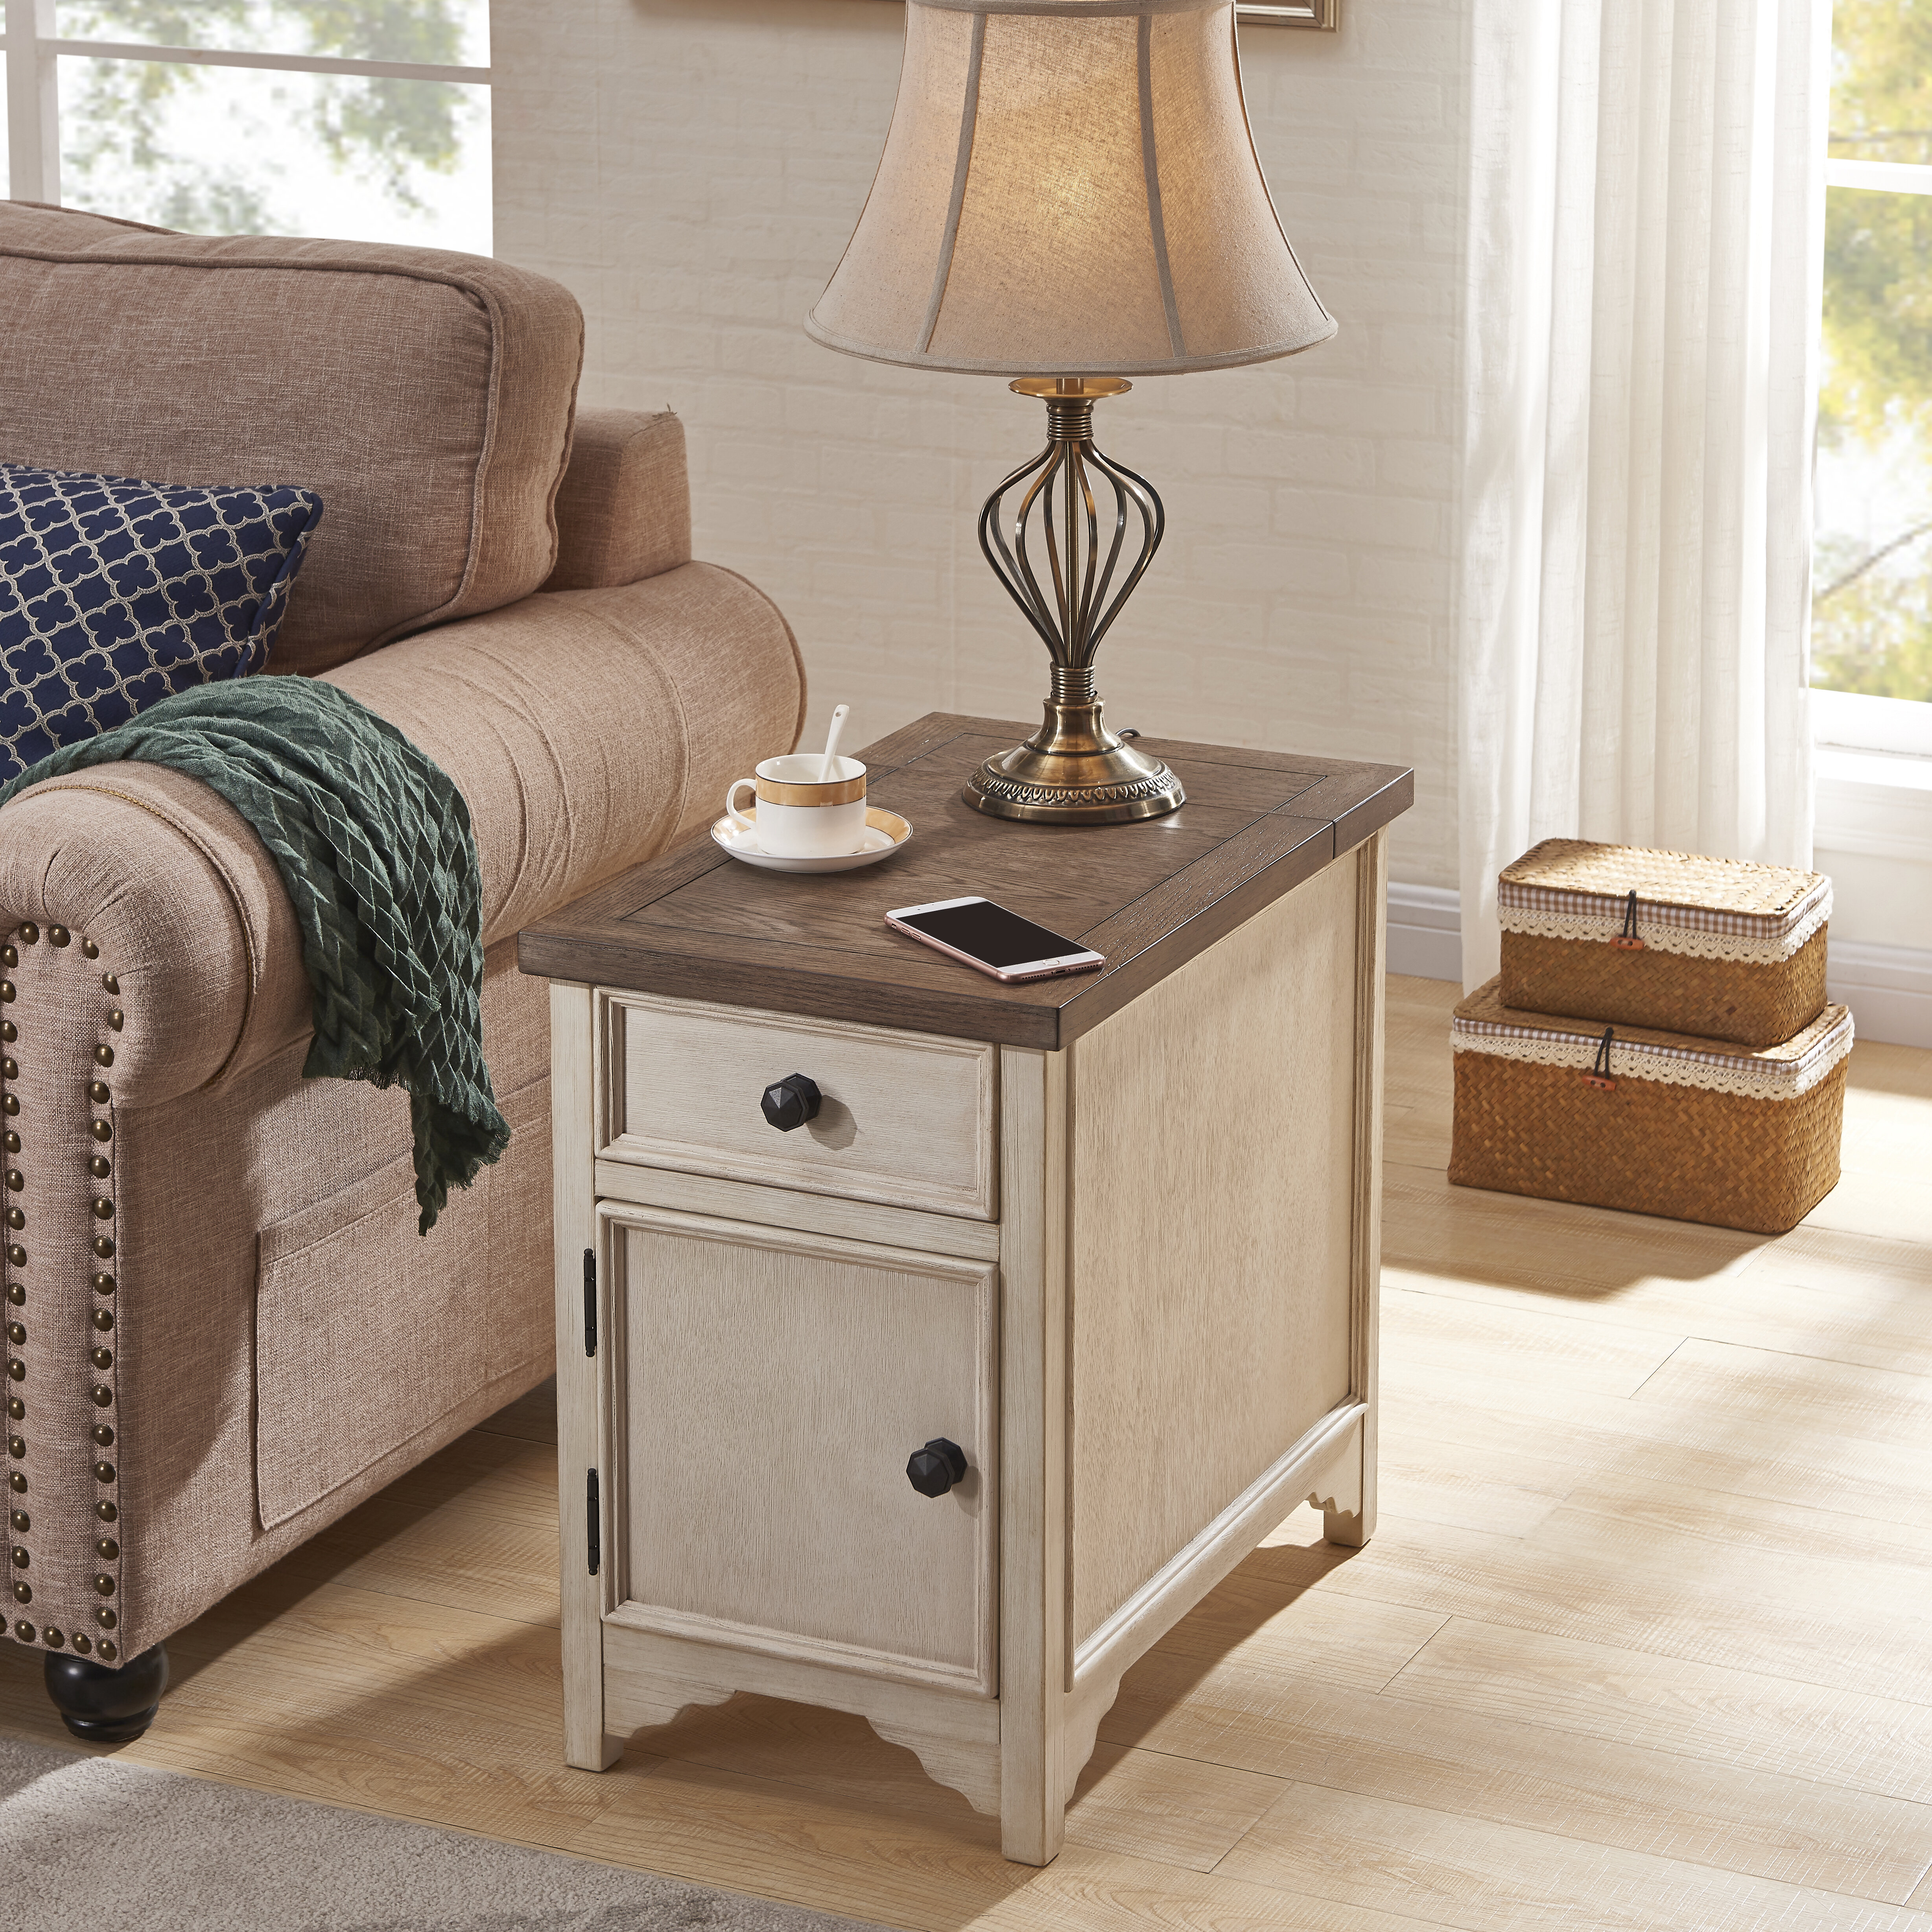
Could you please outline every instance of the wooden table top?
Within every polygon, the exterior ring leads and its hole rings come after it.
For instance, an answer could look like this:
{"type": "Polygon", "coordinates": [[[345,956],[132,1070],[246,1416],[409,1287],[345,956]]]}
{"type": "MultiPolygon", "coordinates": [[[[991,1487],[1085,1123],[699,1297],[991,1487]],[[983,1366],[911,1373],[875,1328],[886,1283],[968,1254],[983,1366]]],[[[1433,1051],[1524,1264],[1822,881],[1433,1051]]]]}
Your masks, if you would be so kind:
{"type": "Polygon", "coordinates": [[[870,800],[908,819],[914,835],[898,855],[846,874],[799,875],[764,871],[733,861],[702,834],[665,856],[626,872],[520,934],[519,964],[524,972],[556,979],[1053,1051],[1063,1047],[1408,809],[1414,797],[1412,770],[1147,738],[1138,744],[1178,770],[1188,793],[1184,806],[1163,818],[1096,827],[1043,826],[988,818],[962,802],[959,788],[979,762],[1030,735],[1026,724],[934,712],[865,748],[870,800]],[[1006,986],[885,926],[886,909],[979,893],[1107,956],[1097,973],[1006,986]]]}

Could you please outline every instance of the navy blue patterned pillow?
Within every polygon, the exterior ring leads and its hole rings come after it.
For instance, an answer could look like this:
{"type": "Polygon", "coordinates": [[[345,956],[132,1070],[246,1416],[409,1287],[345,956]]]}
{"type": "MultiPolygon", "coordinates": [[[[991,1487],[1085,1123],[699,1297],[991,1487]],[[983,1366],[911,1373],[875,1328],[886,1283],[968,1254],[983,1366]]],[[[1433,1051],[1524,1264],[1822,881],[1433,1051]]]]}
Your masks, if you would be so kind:
{"type": "Polygon", "coordinates": [[[0,463],[0,782],[9,779],[59,747],[96,736],[172,693],[208,682],[244,676],[263,667],[285,610],[290,587],[322,510],[320,496],[300,488],[182,487],[0,463]]]}

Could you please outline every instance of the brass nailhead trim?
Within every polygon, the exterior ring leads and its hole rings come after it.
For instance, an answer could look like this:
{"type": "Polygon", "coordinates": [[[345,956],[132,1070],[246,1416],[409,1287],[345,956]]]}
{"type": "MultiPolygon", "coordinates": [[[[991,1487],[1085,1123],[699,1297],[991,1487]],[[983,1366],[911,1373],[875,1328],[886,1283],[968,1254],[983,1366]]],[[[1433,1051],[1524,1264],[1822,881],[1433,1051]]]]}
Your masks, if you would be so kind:
{"type": "Polygon", "coordinates": [[[122,1010],[116,1008],[110,1010],[107,1016],[107,1023],[110,1029],[118,1031],[123,1030],[124,1024],[124,1014],[122,1010]]]}
{"type": "MultiPolygon", "coordinates": [[[[96,1623],[103,1629],[112,1629],[116,1627],[118,1618],[112,1610],[104,1607],[97,1610],[94,1614],[96,1623]]],[[[108,1646],[104,1644],[101,1646],[104,1654],[107,1651],[108,1646]]]]}
{"type": "Polygon", "coordinates": [[[90,1352],[90,1360],[94,1366],[104,1372],[112,1367],[113,1358],[111,1352],[104,1347],[97,1347],[90,1352]]]}
{"type": "Polygon", "coordinates": [[[30,1532],[32,1520],[26,1511],[16,1509],[10,1514],[10,1524],[16,1534],[24,1534],[30,1532]]]}
{"type": "Polygon", "coordinates": [[[111,1311],[105,1308],[96,1308],[91,1316],[92,1324],[98,1330],[106,1332],[112,1330],[115,1319],[111,1311]]]}
{"type": "Polygon", "coordinates": [[[103,1120],[97,1120],[92,1123],[91,1130],[93,1137],[97,1142],[105,1142],[110,1141],[113,1136],[111,1123],[103,1120]]]}
{"type": "Polygon", "coordinates": [[[97,1502],[94,1507],[95,1514],[98,1520],[109,1522],[115,1521],[118,1516],[117,1506],[110,1501],[102,1500],[97,1502]]]}
{"type": "Polygon", "coordinates": [[[34,1641],[34,1625],[22,1619],[14,1625],[15,1634],[20,1641],[30,1643],[34,1641]]]}
{"type": "Polygon", "coordinates": [[[114,1212],[114,1203],[111,1198],[103,1196],[94,1198],[92,1204],[93,1214],[96,1218],[104,1220],[112,1218],[114,1212]]]}
{"type": "Polygon", "coordinates": [[[16,1232],[23,1231],[26,1223],[24,1210],[15,1205],[8,1208],[4,1218],[8,1226],[16,1232]]]}
{"type": "Polygon", "coordinates": [[[112,1661],[118,1654],[117,1646],[111,1642],[102,1641],[98,1646],[99,1654],[105,1660],[112,1661]]]}
{"type": "Polygon", "coordinates": [[[97,1292],[105,1294],[114,1292],[116,1285],[116,1278],[112,1274],[97,1273],[92,1278],[92,1285],[97,1292]]]}
{"type": "Polygon", "coordinates": [[[110,1090],[104,1083],[97,1080],[88,1082],[86,1090],[89,1100],[97,1105],[104,1106],[110,1103],[111,1098],[110,1090]]]}
{"type": "Polygon", "coordinates": [[[84,956],[90,960],[97,959],[99,956],[99,948],[97,944],[90,939],[83,938],[81,942],[81,949],[84,956]]]}
{"type": "Polygon", "coordinates": [[[91,1390],[91,1399],[96,1406],[105,1408],[112,1405],[114,1399],[112,1389],[103,1384],[96,1384],[91,1390]]]}
{"type": "Polygon", "coordinates": [[[114,1063],[114,1054],[112,1048],[105,1043],[98,1044],[94,1051],[94,1057],[97,1063],[104,1068],[111,1067],[114,1063]]]}
{"type": "Polygon", "coordinates": [[[71,1647],[78,1654],[86,1656],[92,1648],[92,1640],[84,1634],[76,1632],[71,1640],[71,1647]]]}
{"type": "MultiPolygon", "coordinates": [[[[104,1484],[112,1483],[116,1479],[116,1471],[113,1463],[104,1460],[95,1462],[93,1466],[93,1472],[98,1481],[104,1484]]],[[[24,1444],[21,1453],[24,1454],[24,1444]]]]}
{"type": "Polygon", "coordinates": [[[97,1554],[103,1561],[112,1561],[118,1558],[120,1550],[118,1543],[111,1537],[98,1539],[95,1546],[97,1554]]]}
{"type": "Polygon", "coordinates": [[[54,946],[64,947],[70,942],[71,934],[63,926],[54,925],[48,928],[47,936],[50,941],[54,946]]]}
{"type": "Polygon", "coordinates": [[[16,1024],[10,1019],[0,1019],[0,1040],[10,1044],[16,1042],[18,1036],[16,1024]]]}
{"type": "Polygon", "coordinates": [[[7,1412],[10,1419],[16,1420],[24,1420],[26,1413],[25,1404],[17,1395],[9,1397],[6,1405],[7,1412]]]}
{"type": "Polygon", "coordinates": [[[17,1244],[9,1244],[6,1250],[6,1258],[10,1264],[16,1268],[23,1268],[28,1261],[27,1252],[23,1246],[17,1244]]]}
{"type": "Polygon", "coordinates": [[[111,1174],[112,1164],[105,1156],[98,1154],[90,1157],[88,1165],[90,1174],[95,1178],[104,1180],[111,1174]]]}
{"type": "Polygon", "coordinates": [[[43,1637],[49,1647],[56,1648],[62,1647],[64,1641],[64,1634],[56,1627],[48,1626],[44,1629],[43,1637]]]}
{"type": "Polygon", "coordinates": [[[89,1431],[92,1439],[101,1447],[110,1446],[115,1439],[115,1432],[110,1426],[104,1424],[97,1424],[89,1431]]]}
{"type": "Polygon", "coordinates": [[[10,969],[17,967],[19,962],[19,954],[16,948],[11,943],[0,947],[0,964],[10,969]]]}
{"type": "Polygon", "coordinates": [[[20,939],[25,943],[29,944],[37,943],[40,937],[39,928],[32,921],[28,921],[22,923],[18,929],[20,939]]]}
{"type": "Polygon", "coordinates": [[[115,1242],[106,1236],[97,1236],[91,1244],[92,1252],[98,1256],[104,1259],[112,1258],[116,1252],[115,1242]]]}
{"type": "Polygon", "coordinates": [[[104,1573],[95,1575],[94,1580],[94,1587],[97,1593],[104,1597],[111,1597],[114,1593],[116,1585],[114,1578],[104,1573]]]}

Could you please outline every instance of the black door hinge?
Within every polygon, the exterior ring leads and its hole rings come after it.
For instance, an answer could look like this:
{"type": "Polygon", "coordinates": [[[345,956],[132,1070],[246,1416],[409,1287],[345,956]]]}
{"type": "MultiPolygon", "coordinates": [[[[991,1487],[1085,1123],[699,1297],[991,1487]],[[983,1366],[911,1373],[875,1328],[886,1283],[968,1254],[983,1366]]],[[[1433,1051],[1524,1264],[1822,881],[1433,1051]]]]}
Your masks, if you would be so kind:
{"type": "Polygon", "coordinates": [[[597,1301],[597,1273],[595,1250],[586,1247],[584,1256],[584,1348],[586,1357],[596,1357],[598,1342],[597,1301]]]}
{"type": "Polygon", "coordinates": [[[598,1472],[593,1466],[586,1472],[586,1535],[588,1572],[592,1576],[598,1574],[601,1562],[601,1516],[598,1472]]]}

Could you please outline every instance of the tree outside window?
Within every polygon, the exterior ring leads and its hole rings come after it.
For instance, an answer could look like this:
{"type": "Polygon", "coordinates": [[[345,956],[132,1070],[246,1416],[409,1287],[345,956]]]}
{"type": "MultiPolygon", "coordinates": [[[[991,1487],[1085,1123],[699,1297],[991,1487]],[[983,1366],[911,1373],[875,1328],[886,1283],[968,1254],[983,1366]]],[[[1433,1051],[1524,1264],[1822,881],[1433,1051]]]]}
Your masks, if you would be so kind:
{"type": "Polygon", "coordinates": [[[1932,0],[1835,0],[1824,281],[1824,366],[1818,430],[1817,528],[1814,563],[1812,682],[1826,688],[1888,698],[1932,700],[1932,0]]]}
{"type": "MultiPolygon", "coordinates": [[[[311,73],[69,55],[59,57],[62,200],[67,204],[194,232],[310,234],[428,244],[488,252],[490,248],[488,88],[419,76],[311,73]]],[[[488,63],[488,0],[57,0],[57,33],[62,40],[402,63],[446,69],[488,63]]]]}

